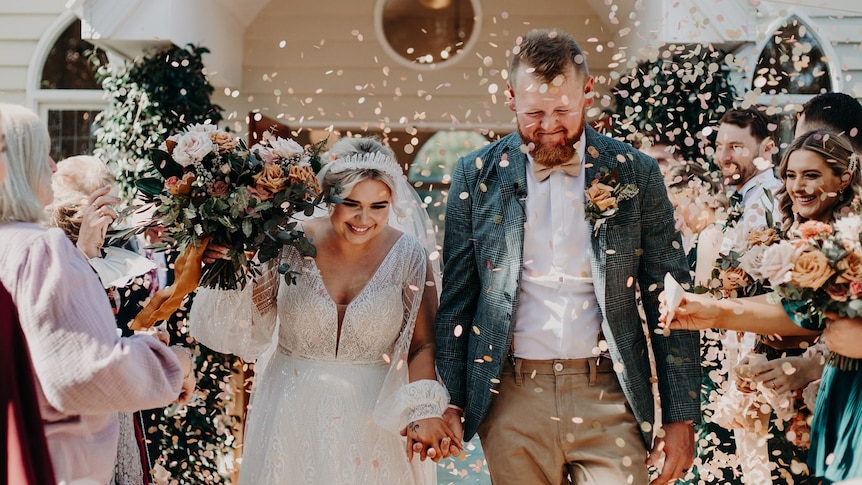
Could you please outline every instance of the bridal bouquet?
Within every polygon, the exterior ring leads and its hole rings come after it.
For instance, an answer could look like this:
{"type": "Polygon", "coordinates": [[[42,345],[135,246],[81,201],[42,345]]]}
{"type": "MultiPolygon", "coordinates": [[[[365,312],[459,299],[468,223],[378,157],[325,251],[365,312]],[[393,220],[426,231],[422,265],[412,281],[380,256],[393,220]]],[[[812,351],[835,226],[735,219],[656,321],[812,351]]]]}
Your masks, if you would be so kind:
{"type": "MultiPolygon", "coordinates": [[[[314,248],[297,228],[292,218],[297,213],[311,215],[321,196],[313,165],[319,166],[320,144],[308,151],[294,141],[266,134],[260,143],[248,148],[244,141],[209,124],[195,124],[170,137],[158,148],[151,152],[154,167],[161,177],[138,180],[137,187],[155,204],[155,216],[149,224],[162,226],[164,240],[184,250],[175,265],[174,293],[187,290],[182,296],[200,286],[231,290],[245,287],[248,274],[259,274],[258,264],[274,259],[283,245],[293,245],[304,255],[314,256],[314,248]],[[201,266],[201,259],[208,243],[229,247],[228,259],[201,266]],[[257,262],[250,257],[257,254],[257,262]]],[[[153,299],[149,306],[157,307],[169,300],[179,306],[181,298],[176,294],[153,299]]],[[[145,307],[142,318],[144,328],[155,322],[145,307]]]]}
{"type": "Polygon", "coordinates": [[[764,253],[761,271],[769,278],[776,293],[785,300],[785,306],[797,324],[816,330],[823,327],[822,313],[832,313],[851,318],[862,317],[862,240],[862,216],[853,213],[840,218],[831,224],[814,221],[808,221],[800,225],[793,235],[795,239],[777,244],[764,253]]]}

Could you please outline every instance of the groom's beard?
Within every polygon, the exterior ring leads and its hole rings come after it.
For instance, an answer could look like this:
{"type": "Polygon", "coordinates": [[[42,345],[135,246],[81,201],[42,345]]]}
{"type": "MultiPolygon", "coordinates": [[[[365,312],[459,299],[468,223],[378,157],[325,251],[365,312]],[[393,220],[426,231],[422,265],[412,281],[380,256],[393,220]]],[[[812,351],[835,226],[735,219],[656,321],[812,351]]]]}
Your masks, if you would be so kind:
{"type": "Polygon", "coordinates": [[[523,142],[528,145],[532,142],[533,148],[530,154],[535,162],[548,167],[555,167],[572,159],[576,153],[575,144],[580,140],[582,133],[577,134],[577,136],[564,138],[563,143],[544,144],[538,140],[530,137],[522,130],[520,124],[518,124],[518,132],[523,142]]]}

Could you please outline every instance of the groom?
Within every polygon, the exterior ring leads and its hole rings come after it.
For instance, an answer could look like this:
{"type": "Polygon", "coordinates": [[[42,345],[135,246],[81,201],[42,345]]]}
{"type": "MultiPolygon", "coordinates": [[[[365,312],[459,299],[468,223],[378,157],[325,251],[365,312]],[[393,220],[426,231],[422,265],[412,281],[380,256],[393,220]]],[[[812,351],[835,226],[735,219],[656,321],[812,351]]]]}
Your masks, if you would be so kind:
{"type": "Polygon", "coordinates": [[[518,483],[649,484],[647,464],[656,464],[663,451],[665,459],[657,485],[682,477],[693,461],[693,423],[700,421],[700,381],[699,338],[696,332],[657,333],[657,298],[667,271],[683,284],[691,279],[657,162],[629,146],[599,134],[585,124],[585,110],[592,104],[593,84],[582,51],[571,36],[561,31],[531,30],[512,51],[507,105],[516,113],[518,131],[459,160],[451,180],[445,226],[443,290],[437,320],[437,364],[453,404],[443,417],[457,432],[462,426],[466,440],[478,431],[494,485],[518,483]],[[651,387],[647,337],[638,314],[637,289],[642,297],[657,368],[662,422],[658,423],[651,387]]]}

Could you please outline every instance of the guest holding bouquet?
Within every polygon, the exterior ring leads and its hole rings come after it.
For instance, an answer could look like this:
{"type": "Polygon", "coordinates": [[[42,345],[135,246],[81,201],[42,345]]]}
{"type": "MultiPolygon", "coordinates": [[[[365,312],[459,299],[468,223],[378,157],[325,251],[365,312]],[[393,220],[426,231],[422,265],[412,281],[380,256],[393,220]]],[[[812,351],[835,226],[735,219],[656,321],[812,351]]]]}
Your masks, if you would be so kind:
{"type": "MultiPolygon", "coordinates": [[[[686,294],[668,322],[668,307],[663,307],[663,318],[671,329],[721,328],[787,336],[812,335],[829,328],[831,317],[840,325],[840,335],[862,325],[862,302],[857,297],[862,294],[862,254],[859,241],[862,225],[858,210],[852,206],[862,192],[858,158],[845,136],[827,131],[814,131],[800,136],[787,149],[778,171],[785,185],[779,192],[783,231],[789,240],[775,245],[763,253],[760,268],[779,294],[728,300],[712,300],[700,295],[686,294]]],[[[846,479],[862,477],[862,457],[857,449],[862,439],[862,381],[856,356],[836,353],[840,343],[830,344],[827,337],[826,346],[835,345],[824,371],[814,413],[808,462],[813,476],[819,477],[827,484],[846,479]]],[[[775,388],[778,384],[772,376],[762,382],[767,388],[775,388]]],[[[798,371],[790,365],[784,372],[793,373],[798,371]]]]}
{"type": "MultiPolygon", "coordinates": [[[[319,178],[330,209],[328,215],[304,220],[302,229],[315,245],[316,257],[306,257],[295,247],[287,245],[243,289],[225,290],[199,288],[191,313],[191,335],[212,348],[254,360],[273,344],[275,352],[255,379],[239,482],[244,485],[311,484],[436,484],[436,466],[424,459],[438,460],[460,450],[460,440],[440,418],[448,403],[448,394],[435,374],[433,317],[438,303],[434,267],[436,251],[429,218],[389,150],[372,138],[344,138],[334,145],[319,178]],[[408,454],[418,453],[420,459],[408,460],[400,432],[409,438],[408,454]],[[413,228],[406,234],[397,228],[413,228]]],[[[205,254],[204,263],[229,257],[230,248],[211,245],[205,254]]]]}
{"type": "Polygon", "coordinates": [[[111,476],[117,449],[119,412],[162,406],[190,394],[191,389],[183,388],[184,379],[191,371],[191,361],[183,349],[168,347],[149,335],[118,338],[112,311],[101,283],[84,256],[59,229],[45,229],[37,224],[45,219],[45,206],[52,201],[51,174],[56,165],[49,155],[50,142],[47,128],[31,110],[18,106],[0,104],[1,131],[6,134],[7,177],[0,189],[0,282],[9,292],[17,308],[38,383],[39,404],[57,482],[89,479],[97,483],[107,483],[111,476]]]}

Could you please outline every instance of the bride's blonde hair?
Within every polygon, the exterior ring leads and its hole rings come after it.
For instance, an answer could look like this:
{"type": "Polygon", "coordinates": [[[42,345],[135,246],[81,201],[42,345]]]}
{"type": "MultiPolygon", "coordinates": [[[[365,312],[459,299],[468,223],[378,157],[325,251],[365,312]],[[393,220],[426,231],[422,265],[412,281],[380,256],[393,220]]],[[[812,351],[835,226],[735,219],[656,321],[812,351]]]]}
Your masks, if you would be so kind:
{"type": "MultiPolygon", "coordinates": [[[[330,162],[326,163],[321,170],[322,176],[320,180],[323,192],[326,196],[331,208],[334,199],[341,199],[349,197],[354,187],[359,183],[366,180],[377,180],[385,184],[389,189],[394,202],[396,191],[396,176],[403,172],[397,163],[391,150],[374,138],[364,137],[360,138],[342,138],[333,145],[329,152],[330,162]]],[[[392,208],[397,209],[394,204],[392,208]]]]}

